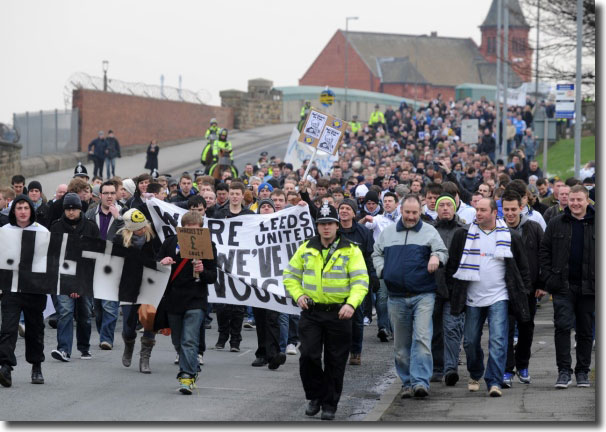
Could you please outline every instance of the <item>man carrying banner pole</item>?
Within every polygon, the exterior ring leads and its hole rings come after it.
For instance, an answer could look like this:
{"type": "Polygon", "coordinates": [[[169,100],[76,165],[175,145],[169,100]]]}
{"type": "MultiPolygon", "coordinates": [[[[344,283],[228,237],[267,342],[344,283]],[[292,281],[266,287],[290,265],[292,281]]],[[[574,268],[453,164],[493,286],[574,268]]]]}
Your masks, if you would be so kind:
{"type": "MultiPolygon", "coordinates": [[[[43,314],[47,301],[47,296],[43,294],[35,294],[20,292],[12,292],[9,287],[3,287],[3,295],[1,305],[1,311],[2,321],[0,329],[0,384],[6,388],[12,385],[11,371],[16,364],[15,349],[18,336],[18,328],[20,315],[22,311],[25,319],[25,357],[27,362],[32,364],[31,380],[32,384],[45,384],[41,369],[41,364],[44,360],[44,329],[43,314]]],[[[36,222],[36,217],[33,203],[26,195],[18,195],[12,203],[9,214],[9,223],[0,229],[5,230],[14,230],[48,232],[46,228],[36,222]]],[[[20,287],[27,285],[26,281],[13,279],[13,286],[20,287]]],[[[18,277],[15,271],[13,278],[18,277]]]]}
{"type": "Polygon", "coordinates": [[[322,420],[333,420],[343,387],[343,379],[352,337],[352,317],[356,308],[359,307],[368,291],[369,279],[363,255],[359,248],[338,233],[339,221],[336,209],[325,203],[320,210],[317,222],[319,235],[302,244],[293,256],[283,274],[285,287],[296,301],[302,310],[299,326],[299,333],[301,341],[300,374],[306,397],[309,401],[305,415],[314,416],[322,409],[322,420]],[[324,367],[322,367],[322,354],[324,358],[324,367]]]}

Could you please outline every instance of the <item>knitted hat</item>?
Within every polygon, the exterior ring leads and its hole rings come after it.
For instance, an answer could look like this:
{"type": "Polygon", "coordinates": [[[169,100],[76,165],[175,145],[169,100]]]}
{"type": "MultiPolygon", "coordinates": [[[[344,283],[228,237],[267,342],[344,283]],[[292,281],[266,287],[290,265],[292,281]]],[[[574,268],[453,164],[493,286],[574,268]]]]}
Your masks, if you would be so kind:
{"type": "Polygon", "coordinates": [[[351,199],[347,199],[346,197],[339,205],[339,209],[344,205],[350,206],[354,213],[355,213],[358,211],[358,207],[355,201],[351,199]]]}
{"type": "Polygon", "coordinates": [[[454,210],[455,208],[456,210],[456,202],[454,198],[449,194],[441,194],[436,200],[435,204],[435,208],[437,209],[440,202],[440,201],[444,201],[444,200],[452,202],[454,210]]]}
{"type": "Polygon", "coordinates": [[[140,210],[136,209],[130,209],[123,215],[123,219],[126,229],[133,232],[139,230],[148,226],[148,222],[144,214],[140,210]]]}
{"type": "Polygon", "coordinates": [[[78,194],[74,193],[67,193],[63,198],[63,209],[82,209],[81,199],[80,198],[78,194]]]}
{"type": "Polygon", "coordinates": [[[92,195],[98,197],[100,197],[100,186],[101,185],[97,184],[93,186],[92,191],[92,195]]]}
{"type": "Polygon", "coordinates": [[[42,192],[42,187],[40,182],[34,180],[29,183],[26,190],[31,191],[32,189],[36,189],[42,192]]]}
{"type": "Polygon", "coordinates": [[[260,213],[262,205],[267,204],[271,206],[274,210],[275,212],[275,205],[272,199],[262,199],[258,201],[257,213],[260,213]]]}
{"type": "Polygon", "coordinates": [[[364,198],[368,192],[369,191],[367,186],[363,184],[362,184],[358,186],[355,191],[355,197],[358,198],[364,198]]]}
{"type": "Polygon", "coordinates": [[[134,181],[131,179],[125,179],[123,182],[123,187],[132,195],[134,195],[136,189],[134,181]]]}
{"type": "Polygon", "coordinates": [[[366,203],[369,201],[371,201],[377,204],[381,203],[380,202],[379,195],[373,189],[366,194],[364,199],[364,203],[366,203]]]}
{"type": "Polygon", "coordinates": [[[270,192],[273,192],[273,188],[274,189],[272,185],[268,183],[261,183],[258,188],[258,192],[259,192],[267,187],[270,192]]]}

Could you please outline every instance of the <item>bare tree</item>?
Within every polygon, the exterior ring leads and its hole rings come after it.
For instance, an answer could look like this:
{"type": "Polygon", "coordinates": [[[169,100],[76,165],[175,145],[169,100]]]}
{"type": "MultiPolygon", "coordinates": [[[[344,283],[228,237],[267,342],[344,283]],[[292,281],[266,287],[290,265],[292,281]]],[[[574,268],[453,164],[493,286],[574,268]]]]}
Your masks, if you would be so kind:
{"type": "MultiPolygon", "coordinates": [[[[532,38],[536,38],[537,10],[537,4],[540,9],[540,18],[539,27],[540,31],[539,58],[539,78],[545,80],[574,82],[576,77],[577,15],[575,0],[523,0],[521,4],[526,20],[536,28],[531,33],[532,38]]],[[[583,0],[583,29],[582,50],[583,56],[582,63],[582,80],[584,93],[595,94],[595,59],[596,27],[596,11],[595,0],[583,0]]],[[[536,39],[528,43],[535,49],[536,39]]]]}

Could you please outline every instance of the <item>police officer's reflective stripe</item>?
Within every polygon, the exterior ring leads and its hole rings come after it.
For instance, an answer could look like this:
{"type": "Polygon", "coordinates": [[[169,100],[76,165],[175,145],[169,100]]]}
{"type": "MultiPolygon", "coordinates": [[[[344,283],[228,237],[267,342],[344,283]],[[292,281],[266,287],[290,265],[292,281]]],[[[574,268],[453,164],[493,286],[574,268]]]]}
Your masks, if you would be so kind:
{"type": "Polygon", "coordinates": [[[288,264],[286,268],[286,270],[288,270],[290,272],[300,276],[301,275],[303,274],[303,270],[298,269],[289,264],[288,264]]]}
{"type": "Polygon", "coordinates": [[[300,276],[293,274],[288,273],[284,273],[283,275],[283,279],[292,279],[298,281],[296,282],[300,282],[302,278],[300,276]]]}
{"type": "Polygon", "coordinates": [[[316,291],[317,288],[316,285],[311,284],[304,282],[303,284],[303,288],[312,291],[316,291]]]}
{"type": "Polygon", "coordinates": [[[316,275],[316,274],[315,270],[311,269],[306,269],[303,274],[306,276],[310,276],[315,277],[316,275]]]}
{"type": "Polygon", "coordinates": [[[367,282],[364,280],[356,280],[351,283],[352,287],[354,285],[360,285],[365,287],[368,288],[369,286],[368,282],[367,282]]]}
{"type": "Polygon", "coordinates": [[[349,272],[349,277],[353,277],[367,274],[367,270],[356,270],[350,273],[349,272]]]}
{"type": "Polygon", "coordinates": [[[324,273],[323,276],[324,279],[337,279],[346,280],[350,278],[345,274],[339,273],[338,273],[324,273]]]}
{"type": "Polygon", "coordinates": [[[342,293],[351,291],[349,286],[344,286],[346,287],[324,287],[323,290],[326,293],[342,293]]]}

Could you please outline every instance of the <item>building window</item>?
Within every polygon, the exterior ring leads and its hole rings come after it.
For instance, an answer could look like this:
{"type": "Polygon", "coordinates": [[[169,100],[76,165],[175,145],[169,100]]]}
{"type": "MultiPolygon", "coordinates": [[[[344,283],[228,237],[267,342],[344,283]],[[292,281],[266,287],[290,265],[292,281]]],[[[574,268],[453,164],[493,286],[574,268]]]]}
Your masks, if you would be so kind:
{"type": "Polygon", "coordinates": [[[515,53],[519,53],[523,54],[524,53],[526,49],[525,40],[522,38],[513,38],[512,41],[512,51],[515,53]]]}
{"type": "Polygon", "coordinates": [[[487,53],[492,54],[496,53],[496,37],[488,37],[487,40],[487,53]]]}

